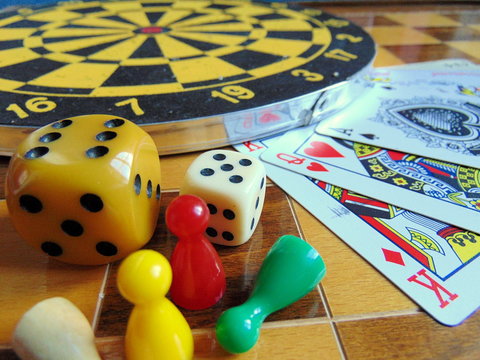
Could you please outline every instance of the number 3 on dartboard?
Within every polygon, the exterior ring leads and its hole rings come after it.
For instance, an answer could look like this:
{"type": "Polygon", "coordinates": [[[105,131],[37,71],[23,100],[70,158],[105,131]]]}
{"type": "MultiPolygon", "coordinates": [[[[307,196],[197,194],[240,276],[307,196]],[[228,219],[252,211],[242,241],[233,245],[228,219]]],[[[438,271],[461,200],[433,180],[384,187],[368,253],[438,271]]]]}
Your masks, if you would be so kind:
{"type": "Polygon", "coordinates": [[[301,77],[310,82],[315,82],[320,81],[324,79],[324,76],[321,74],[313,72],[303,69],[296,69],[291,71],[291,74],[296,77],[301,77]]]}
{"type": "Polygon", "coordinates": [[[251,90],[241,86],[237,85],[230,85],[222,87],[220,91],[215,90],[211,92],[211,96],[215,98],[220,98],[230,102],[236,104],[240,102],[240,100],[250,99],[254,97],[255,93],[251,90]]]}

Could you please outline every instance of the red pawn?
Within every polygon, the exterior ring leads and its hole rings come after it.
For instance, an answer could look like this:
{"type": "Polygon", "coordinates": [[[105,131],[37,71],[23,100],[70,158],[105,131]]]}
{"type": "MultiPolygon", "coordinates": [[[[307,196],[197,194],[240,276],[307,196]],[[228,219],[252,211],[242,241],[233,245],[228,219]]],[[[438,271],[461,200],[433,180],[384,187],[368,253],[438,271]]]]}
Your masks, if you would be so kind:
{"type": "Polygon", "coordinates": [[[209,218],[209,211],[205,202],[197,196],[191,195],[181,195],[170,203],[166,211],[166,223],[169,230],[179,238],[170,260],[173,276],[170,292],[171,298],[174,303],[186,309],[195,310],[205,309],[217,303],[223,297],[226,287],[225,273],[220,259],[214,247],[203,234],[206,229],[209,218]]]}

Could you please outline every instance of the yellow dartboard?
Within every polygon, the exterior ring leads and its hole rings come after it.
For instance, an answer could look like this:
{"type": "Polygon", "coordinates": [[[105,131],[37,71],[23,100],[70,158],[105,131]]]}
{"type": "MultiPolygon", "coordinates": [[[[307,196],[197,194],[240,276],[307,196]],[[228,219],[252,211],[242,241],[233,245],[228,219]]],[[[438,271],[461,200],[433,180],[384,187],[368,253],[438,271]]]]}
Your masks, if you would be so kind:
{"type": "Polygon", "coordinates": [[[63,118],[89,113],[108,113],[128,118],[149,130],[156,140],[161,153],[177,152],[220,145],[263,135],[295,126],[300,111],[311,110],[313,95],[318,93],[345,83],[370,64],[374,55],[374,42],[362,29],[347,21],[319,10],[278,3],[253,3],[242,0],[126,0],[122,1],[71,1],[39,8],[21,8],[14,12],[0,14],[0,133],[1,153],[9,153],[25,131],[63,118]],[[175,135],[175,142],[164,134],[175,135]]]}

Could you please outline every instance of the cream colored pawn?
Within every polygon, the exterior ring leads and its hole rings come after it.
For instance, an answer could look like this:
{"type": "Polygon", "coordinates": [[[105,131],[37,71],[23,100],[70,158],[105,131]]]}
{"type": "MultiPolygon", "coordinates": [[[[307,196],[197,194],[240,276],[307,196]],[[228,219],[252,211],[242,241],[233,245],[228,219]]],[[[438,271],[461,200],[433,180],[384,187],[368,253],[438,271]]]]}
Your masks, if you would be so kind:
{"type": "Polygon", "coordinates": [[[16,354],[23,360],[100,360],[94,341],[94,335],[91,327],[85,316],[75,305],[65,298],[55,297],[40,301],[24,314],[18,323],[13,333],[12,346],[16,354]]]}

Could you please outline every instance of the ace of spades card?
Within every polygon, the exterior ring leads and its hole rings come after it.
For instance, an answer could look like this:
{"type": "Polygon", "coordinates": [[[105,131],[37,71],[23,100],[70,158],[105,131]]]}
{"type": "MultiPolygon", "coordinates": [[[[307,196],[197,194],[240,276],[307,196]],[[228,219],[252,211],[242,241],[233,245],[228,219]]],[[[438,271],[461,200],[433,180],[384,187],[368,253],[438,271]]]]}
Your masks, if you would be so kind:
{"type": "Polygon", "coordinates": [[[452,84],[450,75],[443,85],[440,78],[436,78],[435,86],[415,85],[406,81],[402,84],[372,83],[372,88],[350,106],[333,116],[320,121],[315,130],[320,134],[333,136],[418,155],[476,168],[480,168],[480,91],[467,91],[478,87],[467,85],[463,86],[459,79],[459,84],[452,84]],[[464,89],[463,93],[458,89],[464,89]]]}

